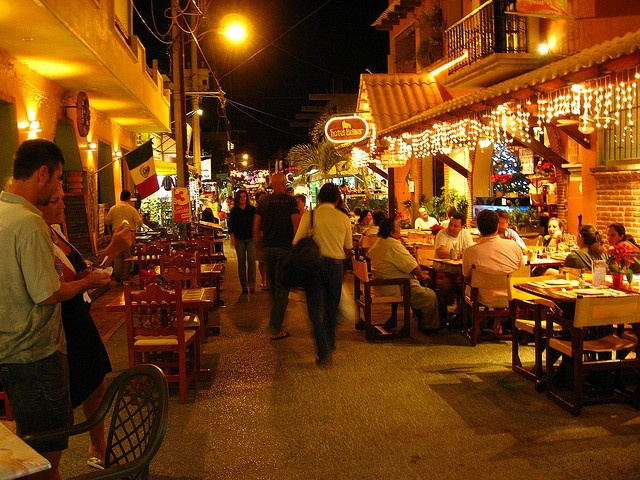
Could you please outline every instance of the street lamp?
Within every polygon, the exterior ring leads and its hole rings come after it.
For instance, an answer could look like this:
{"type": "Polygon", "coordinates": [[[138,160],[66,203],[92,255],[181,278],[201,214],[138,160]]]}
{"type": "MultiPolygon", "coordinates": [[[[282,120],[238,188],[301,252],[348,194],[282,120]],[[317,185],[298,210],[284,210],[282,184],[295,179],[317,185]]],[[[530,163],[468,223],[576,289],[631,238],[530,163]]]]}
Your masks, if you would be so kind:
{"type": "MultiPolygon", "coordinates": [[[[223,18],[220,30],[207,30],[192,39],[190,48],[192,89],[190,93],[192,97],[192,110],[196,113],[193,117],[192,123],[193,145],[193,159],[196,170],[200,175],[201,171],[201,137],[200,120],[199,116],[203,114],[200,107],[200,103],[202,96],[208,96],[206,92],[200,92],[200,85],[202,85],[202,79],[200,78],[198,66],[198,41],[207,34],[213,32],[222,34],[233,43],[238,43],[245,40],[247,33],[246,23],[243,18],[236,14],[232,14],[223,18]]],[[[225,94],[217,85],[219,91],[211,92],[210,96],[217,96],[220,100],[220,96],[225,94]]]]}

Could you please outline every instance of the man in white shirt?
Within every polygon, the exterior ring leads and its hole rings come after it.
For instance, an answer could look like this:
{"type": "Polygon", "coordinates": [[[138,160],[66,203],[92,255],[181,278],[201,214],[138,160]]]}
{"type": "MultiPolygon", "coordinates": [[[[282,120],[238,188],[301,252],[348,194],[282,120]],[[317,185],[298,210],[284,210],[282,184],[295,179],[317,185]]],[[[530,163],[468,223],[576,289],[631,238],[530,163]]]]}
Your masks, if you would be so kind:
{"type": "MultiPolygon", "coordinates": [[[[120,202],[110,208],[105,218],[105,224],[110,227],[112,232],[116,232],[122,223],[128,224],[131,231],[132,239],[132,245],[135,244],[135,231],[143,226],[143,221],[140,215],[131,202],[131,192],[127,190],[122,190],[120,197],[120,202]]],[[[113,277],[115,281],[120,283],[129,280],[132,268],[132,264],[124,260],[132,255],[132,248],[119,253],[117,257],[113,259],[113,277]]]]}
{"type": "Polygon", "coordinates": [[[427,212],[426,208],[422,207],[419,210],[419,217],[415,219],[414,225],[414,229],[424,231],[429,231],[433,226],[438,224],[438,220],[433,217],[429,216],[428,212],[427,212]]]}
{"type": "Polygon", "coordinates": [[[526,249],[526,245],[517,232],[513,229],[509,228],[509,214],[507,211],[499,209],[496,212],[498,216],[498,233],[501,238],[515,241],[518,246],[524,251],[526,249]]]}
{"type": "MultiPolygon", "coordinates": [[[[455,248],[456,252],[462,252],[467,248],[474,244],[473,240],[470,233],[465,227],[465,216],[460,213],[453,213],[446,229],[439,231],[435,239],[435,254],[436,258],[440,258],[447,259],[451,258],[451,250],[455,248]]],[[[441,317],[445,318],[447,311],[446,306],[454,303],[454,294],[458,291],[458,298],[461,292],[462,282],[459,267],[444,265],[434,262],[434,269],[436,272],[435,284],[440,308],[440,313],[441,317]]]]}
{"type": "Polygon", "coordinates": [[[437,234],[435,241],[435,250],[437,258],[450,258],[450,253],[454,246],[457,251],[463,251],[474,243],[470,233],[465,227],[465,218],[463,214],[459,213],[454,213],[450,219],[448,227],[437,234]]]}

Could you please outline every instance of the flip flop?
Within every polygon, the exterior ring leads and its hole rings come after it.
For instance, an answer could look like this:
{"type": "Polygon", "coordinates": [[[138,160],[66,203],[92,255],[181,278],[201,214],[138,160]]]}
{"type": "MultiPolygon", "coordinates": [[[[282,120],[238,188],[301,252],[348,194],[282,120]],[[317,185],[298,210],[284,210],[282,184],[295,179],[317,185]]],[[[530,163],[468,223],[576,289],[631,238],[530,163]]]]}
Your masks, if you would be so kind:
{"type": "Polygon", "coordinates": [[[90,457],[87,461],[87,465],[92,468],[100,470],[104,470],[104,465],[102,461],[99,458],[95,457],[90,457]]]}
{"type": "Polygon", "coordinates": [[[274,341],[280,340],[286,338],[290,336],[290,333],[288,332],[280,332],[280,333],[278,336],[274,337],[270,337],[271,340],[274,341]]]}

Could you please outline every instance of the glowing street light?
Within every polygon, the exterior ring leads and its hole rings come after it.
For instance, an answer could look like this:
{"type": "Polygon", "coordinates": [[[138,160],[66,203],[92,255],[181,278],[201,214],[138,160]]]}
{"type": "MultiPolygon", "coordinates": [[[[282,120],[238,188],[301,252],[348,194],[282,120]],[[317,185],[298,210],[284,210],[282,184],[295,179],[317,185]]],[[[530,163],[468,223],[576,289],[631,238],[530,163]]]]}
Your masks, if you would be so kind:
{"type": "Polygon", "coordinates": [[[231,14],[224,17],[221,23],[222,24],[221,33],[227,37],[231,42],[238,43],[243,42],[247,36],[247,30],[246,23],[243,18],[236,14],[231,14]]]}

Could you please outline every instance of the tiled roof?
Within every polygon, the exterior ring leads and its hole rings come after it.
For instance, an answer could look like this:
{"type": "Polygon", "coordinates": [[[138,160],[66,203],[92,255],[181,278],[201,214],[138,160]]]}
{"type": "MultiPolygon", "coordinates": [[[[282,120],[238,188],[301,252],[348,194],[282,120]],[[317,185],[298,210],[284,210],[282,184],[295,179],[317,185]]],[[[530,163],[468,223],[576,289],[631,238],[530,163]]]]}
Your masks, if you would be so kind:
{"type": "Polygon", "coordinates": [[[437,84],[433,76],[428,73],[421,74],[409,73],[401,74],[362,74],[360,80],[360,86],[356,111],[364,117],[373,121],[378,131],[387,129],[419,114],[440,105],[451,97],[444,87],[437,84]]]}
{"type": "MultiPolygon", "coordinates": [[[[397,131],[405,130],[413,125],[423,122],[468,106],[531,87],[587,69],[624,56],[632,54],[640,50],[640,29],[583,50],[579,53],[510,79],[473,93],[459,97],[438,105],[431,106],[412,117],[384,127],[378,125],[378,134],[387,134],[397,131]]],[[[388,99],[383,103],[389,103],[388,99]]]]}

